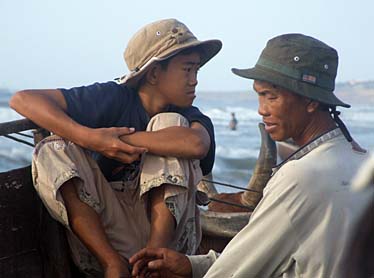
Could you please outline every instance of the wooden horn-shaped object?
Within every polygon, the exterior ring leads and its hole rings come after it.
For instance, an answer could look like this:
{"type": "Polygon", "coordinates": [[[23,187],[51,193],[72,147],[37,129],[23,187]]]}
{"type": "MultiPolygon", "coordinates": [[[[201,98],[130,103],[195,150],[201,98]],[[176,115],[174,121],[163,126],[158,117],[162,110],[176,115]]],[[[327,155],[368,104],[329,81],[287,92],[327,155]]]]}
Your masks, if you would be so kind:
{"type": "Polygon", "coordinates": [[[259,127],[261,136],[261,146],[260,151],[253,173],[246,188],[254,191],[245,191],[241,196],[242,204],[251,207],[256,207],[263,195],[263,190],[271,176],[272,172],[272,168],[276,165],[277,153],[276,145],[274,141],[270,138],[269,134],[265,130],[265,126],[263,123],[259,123],[259,127]]]}
{"type": "MultiPolygon", "coordinates": [[[[243,204],[248,204],[255,207],[262,196],[262,191],[269,179],[272,172],[272,168],[276,162],[276,148],[275,143],[267,134],[264,129],[264,124],[259,124],[262,141],[259,156],[247,188],[261,192],[261,193],[253,192],[246,192],[241,195],[243,204]]],[[[219,212],[200,210],[200,216],[203,233],[203,235],[211,238],[210,241],[214,242],[213,239],[226,238],[231,238],[237,234],[248,222],[251,212],[219,212]]],[[[213,246],[216,244],[210,242],[213,246]]]]}

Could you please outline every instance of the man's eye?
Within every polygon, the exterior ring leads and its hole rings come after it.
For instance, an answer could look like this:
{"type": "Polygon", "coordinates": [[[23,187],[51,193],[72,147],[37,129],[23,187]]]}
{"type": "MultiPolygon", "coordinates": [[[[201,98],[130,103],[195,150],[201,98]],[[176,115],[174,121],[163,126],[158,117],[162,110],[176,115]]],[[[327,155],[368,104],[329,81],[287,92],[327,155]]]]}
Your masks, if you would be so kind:
{"type": "Polygon", "coordinates": [[[183,70],[187,72],[190,72],[191,70],[191,68],[184,68],[183,70]]]}

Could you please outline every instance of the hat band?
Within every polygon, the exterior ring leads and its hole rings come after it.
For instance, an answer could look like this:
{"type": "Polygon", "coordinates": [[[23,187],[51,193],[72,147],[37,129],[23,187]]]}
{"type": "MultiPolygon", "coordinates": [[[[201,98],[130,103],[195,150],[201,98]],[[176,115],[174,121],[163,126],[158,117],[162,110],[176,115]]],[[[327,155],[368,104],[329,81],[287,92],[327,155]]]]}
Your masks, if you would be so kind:
{"type": "Polygon", "coordinates": [[[299,81],[318,86],[329,91],[333,91],[335,87],[334,81],[330,78],[316,75],[312,73],[302,72],[298,70],[285,65],[279,64],[262,57],[260,57],[256,65],[270,70],[278,72],[291,78],[295,79],[299,81]]]}

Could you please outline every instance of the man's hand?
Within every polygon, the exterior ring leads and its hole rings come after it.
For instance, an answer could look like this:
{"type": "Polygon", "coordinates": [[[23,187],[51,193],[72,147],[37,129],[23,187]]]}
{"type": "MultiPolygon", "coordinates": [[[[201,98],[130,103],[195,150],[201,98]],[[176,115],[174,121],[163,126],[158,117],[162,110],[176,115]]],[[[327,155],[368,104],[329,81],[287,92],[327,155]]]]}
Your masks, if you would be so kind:
{"type": "Polygon", "coordinates": [[[133,146],[124,142],[120,138],[121,136],[131,134],[135,132],[134,128],[122,127],[120,128],[112,127],[110,128],[104,128],[92,129],[92,136],[86,139],[87,144],[83,144],[83,146],[100,153],[106,157],[120,161],[124,163],[132,163],[132,162],[140,159],[141,154],[148,151],[146,148],[133,146]]]}
{"type": "Polygon", "coordinates": [[[129,261],[133,266],[132,276],[143,278],[148,277],[176,278],[183,278],[192,277],[192,269],[191,264],[187,257],[182,254],[172,250],[164,248],[144,248],[132,256],[129,261]]]}

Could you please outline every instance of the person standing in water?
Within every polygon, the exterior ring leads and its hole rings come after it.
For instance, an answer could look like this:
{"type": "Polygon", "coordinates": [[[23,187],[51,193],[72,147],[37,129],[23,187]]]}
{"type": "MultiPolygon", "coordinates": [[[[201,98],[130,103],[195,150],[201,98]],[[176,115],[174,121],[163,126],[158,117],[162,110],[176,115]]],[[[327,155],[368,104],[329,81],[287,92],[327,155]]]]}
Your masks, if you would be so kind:
{"type": "Polygon", "coordinates": [[[237,128],[238,121],[237,120],[235,116],[235,113],[233,112],[232,111],[231,116],[232,117],[229,123],[229,126],[230,130],[236,130],[237,128]]]}

